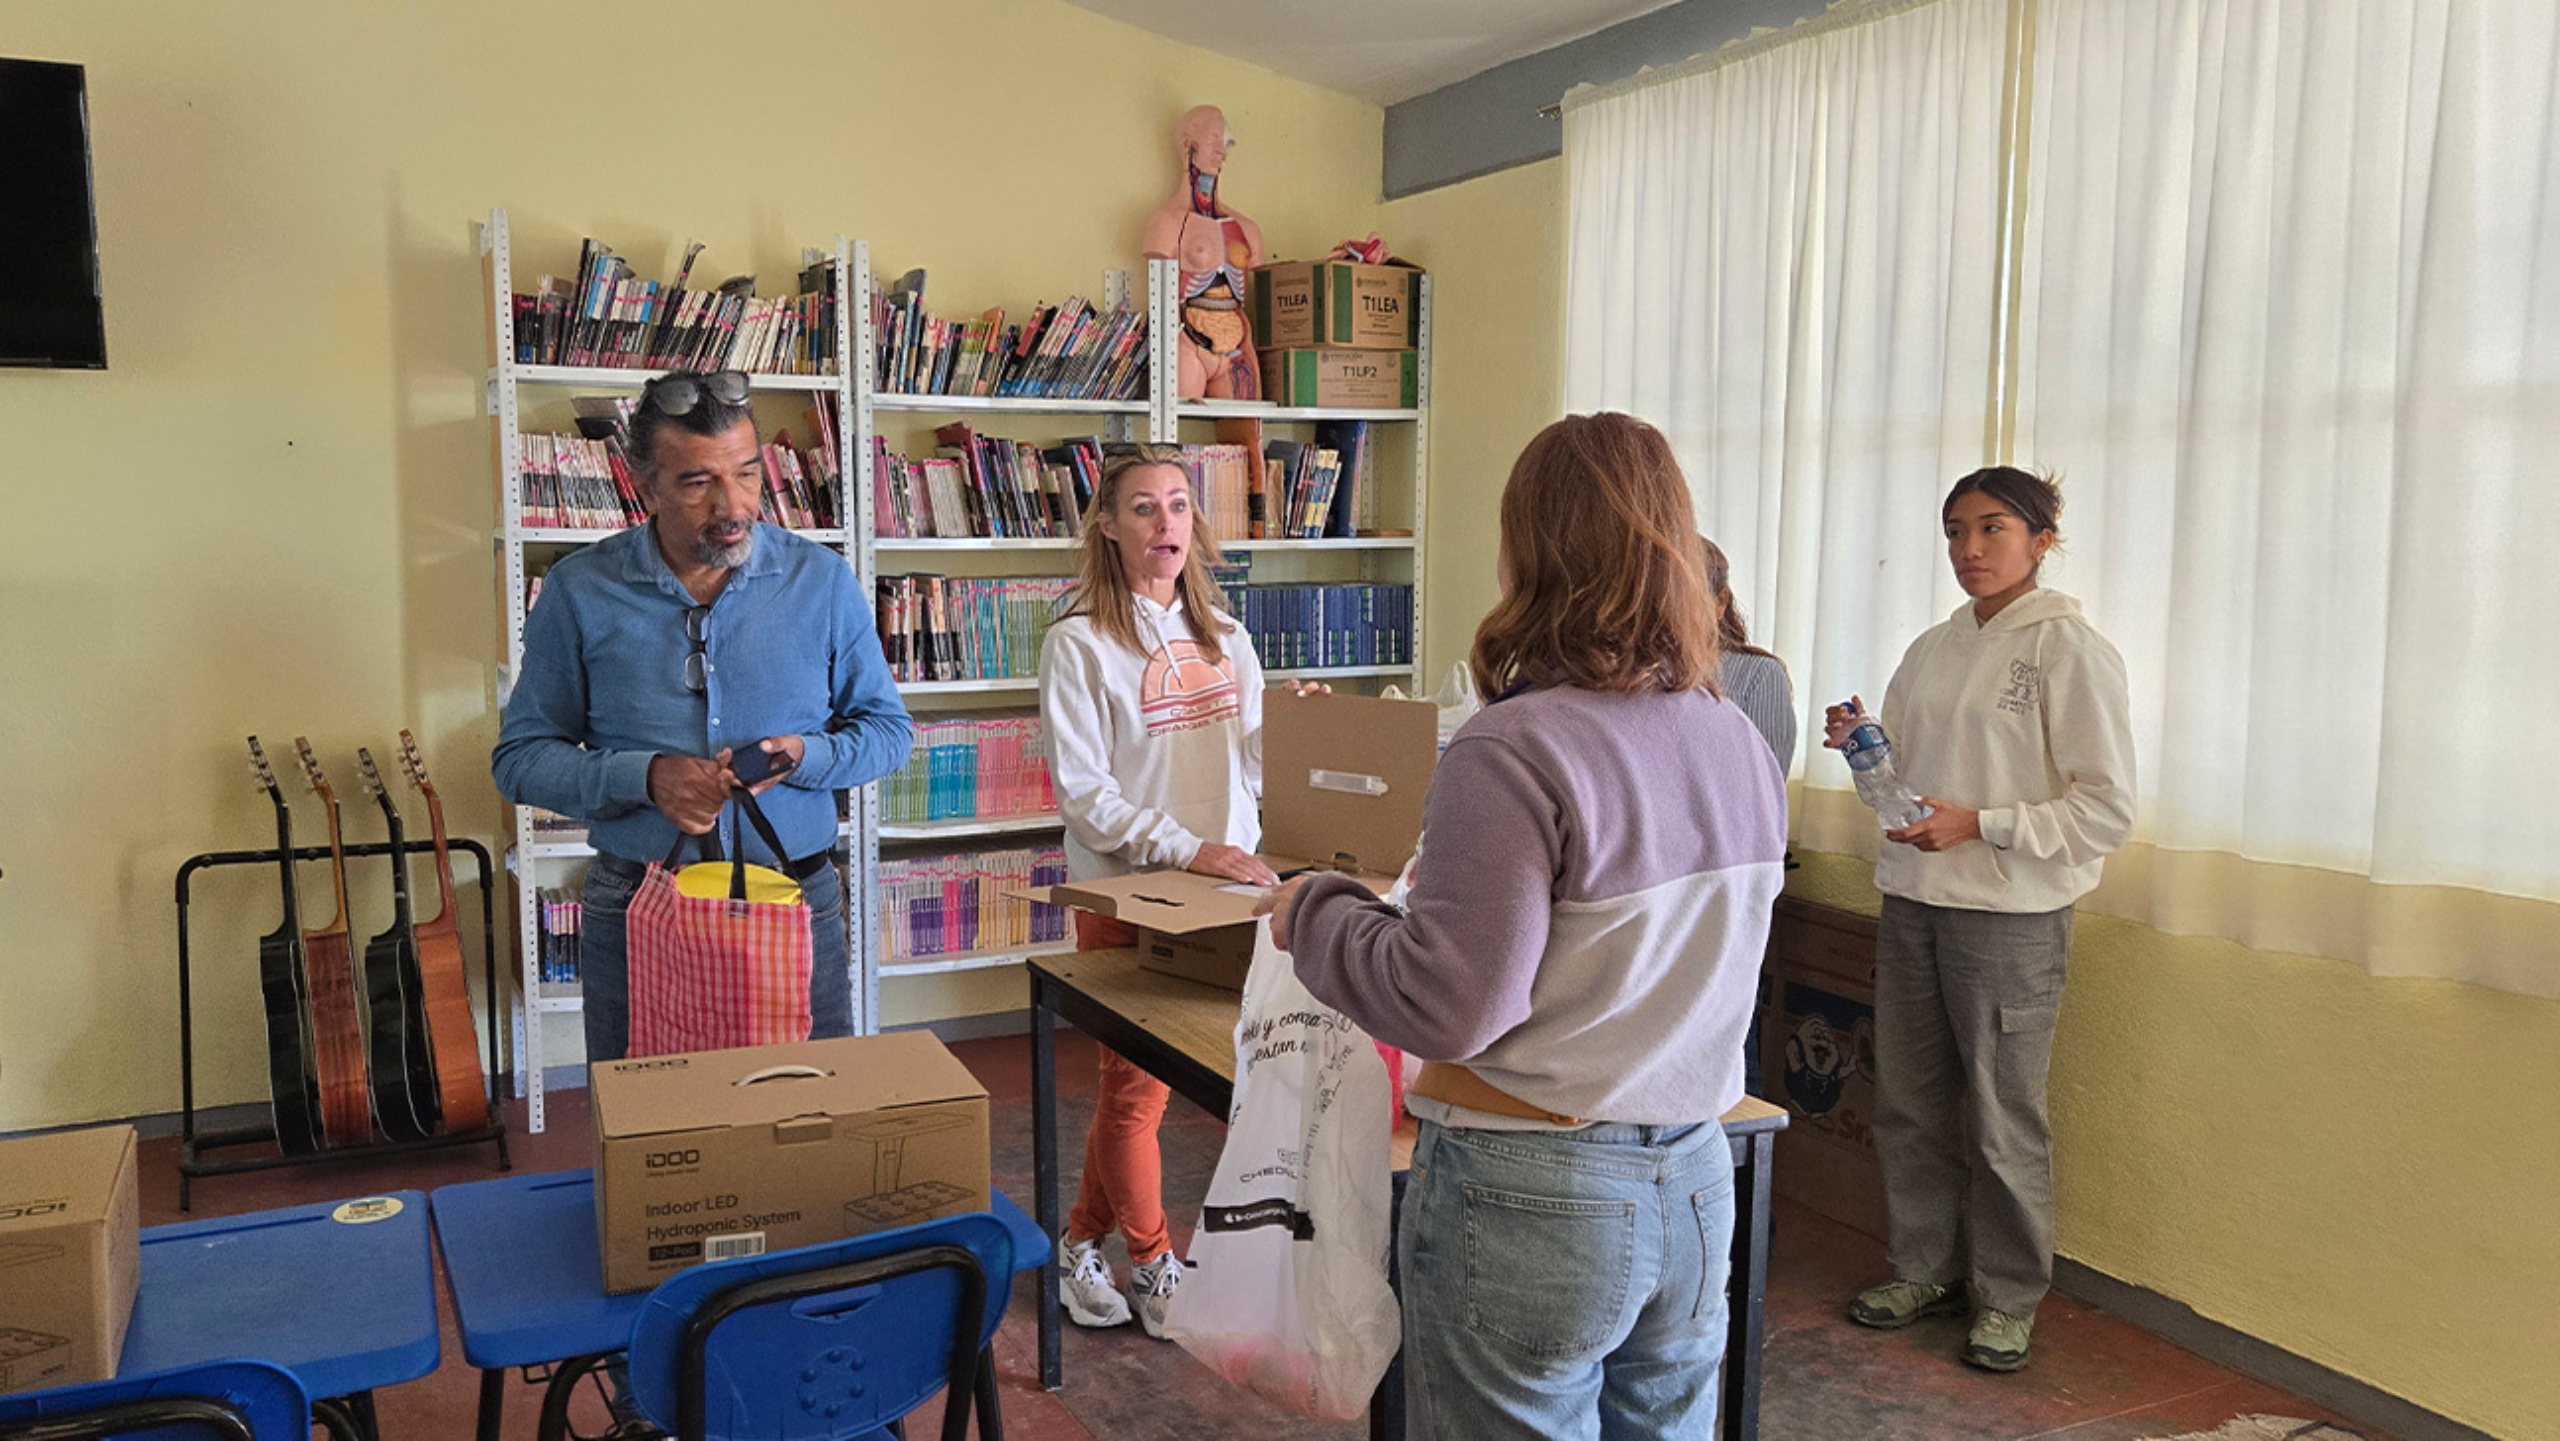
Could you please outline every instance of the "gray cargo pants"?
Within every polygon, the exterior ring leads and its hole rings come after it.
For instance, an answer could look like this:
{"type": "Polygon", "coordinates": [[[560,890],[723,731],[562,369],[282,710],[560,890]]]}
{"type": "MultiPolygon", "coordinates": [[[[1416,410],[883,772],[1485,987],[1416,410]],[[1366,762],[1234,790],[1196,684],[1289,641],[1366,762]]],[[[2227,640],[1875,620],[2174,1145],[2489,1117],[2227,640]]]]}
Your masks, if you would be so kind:
{"type": "Polygon", "coordinates": [[[1896,1279],[1943,1283],[1970,1279],[1973,1305],[2030,1318],[2051,1284],[2054,1225],[2046,1081],[2075,912],[2008,914],[1939,907],[1887,896],[1879,920],[1876,983],[1877,1094],[1874,1132],[1886,1193],[1891,1268],[1896,1279]]]}

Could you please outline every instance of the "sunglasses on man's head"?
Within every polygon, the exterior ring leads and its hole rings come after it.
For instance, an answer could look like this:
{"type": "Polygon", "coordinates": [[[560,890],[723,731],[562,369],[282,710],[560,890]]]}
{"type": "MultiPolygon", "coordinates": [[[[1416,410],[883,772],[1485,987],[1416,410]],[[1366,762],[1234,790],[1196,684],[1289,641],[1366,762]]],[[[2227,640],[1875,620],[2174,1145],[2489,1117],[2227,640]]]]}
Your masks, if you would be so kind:
{"type": "Polygon", "coordinates": [[[669,416],[683,416],[700,406],[706,396],[722,404],[735,405],[743,403],[750,391],[750,377],[743,370],[725,369],[706,373],[676,373],[652,379],[644,386],[642,404],[669,416]]]}

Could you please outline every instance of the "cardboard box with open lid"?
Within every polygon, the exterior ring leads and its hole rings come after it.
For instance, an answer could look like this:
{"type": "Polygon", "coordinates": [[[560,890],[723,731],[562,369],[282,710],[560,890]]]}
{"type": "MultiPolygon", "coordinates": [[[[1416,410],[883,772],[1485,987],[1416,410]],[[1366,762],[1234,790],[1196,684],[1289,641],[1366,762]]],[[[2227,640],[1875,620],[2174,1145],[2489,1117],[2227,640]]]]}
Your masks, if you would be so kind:
{"type": "Polygon", "coordinates": [[[599,1063],[591,1069],[591,1103],[598,1139],[595,1192],[605,1289],[612,1294],[644,1289],[695,1263],[823,1242],[989,1207],[988,1098],[978,1082],[935,1036],[922,1032],[899,1033],[599,1063]]]}
{"type": "MultiPolygon", "coordinates": [[[[1424,802],[1437,756],[1437,708],[1427,702],[1276,691],[1265,697],[1262,859],[1284,877],[1305,870],[1340,871],[1383,895],[1414,852],[1422,828],[1424,802]]],[[[1062,884],[1029,894],[1040,899],[1121,920],[1139,929],[1141,952],[1149,969],[1240,991],[1255,947],[1254,909],[1265,891],[1190,872],[1167,870],[1062,884]]]]}

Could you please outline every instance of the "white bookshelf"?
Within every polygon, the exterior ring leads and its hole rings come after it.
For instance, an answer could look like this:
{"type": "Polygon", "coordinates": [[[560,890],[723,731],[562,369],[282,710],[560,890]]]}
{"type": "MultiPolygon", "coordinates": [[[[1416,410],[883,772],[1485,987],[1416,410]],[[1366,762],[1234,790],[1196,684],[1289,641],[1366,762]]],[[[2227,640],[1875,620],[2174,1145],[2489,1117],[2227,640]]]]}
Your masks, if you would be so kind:
{"type": "MultiPolygon", "coordinates": [[[[1310,539],[1220,539],[1221,552],[1248,557],[1325,557],[1365,581],[1410,581],[1414,588],[1413,664],[1271,671],[1269,680],[1401,681],[1420,694],[1424,498],[1427,493],[1430,321],[1430,279],[1423,279],[1415,409],[1327,409],[1179,399],[1174,393],[1173,367],[1165,364],[1178,326],[1178,273],[1172,262],[1151,261],[1145,281],[1151,382],[1144,401],[1094,401],[913,395],[875,390],[869,292],[874,273],[867,242],[853,244],[855,371],[849,441],[854,450],[855,508],[849,512],[857,567],[866,577],[931,570],[955,556],[996,557],[1004,575],[1053,576],[1072,573],[1078,541],[1058,538],[883,539],[876,534],[872,441],[882,415],[1090,417],[1104,421],[1107,439],[1173,443],[1210,438],[1198,429],[1220,419],[1248,416],[1277,427],[1331,420],[1363,420],[1411,427],[1411,512],[1382,521],[1409,534],[1310,539]]],[[[858,804],[857,869],[876,882],[881,845],[968,844],[1031,834],[1021,818],[908,825],[880,823],[875,798],[867,792],[858,804]]],[[[875,1015],[882,981],[1016,965],[1036,951],[998,950],[972,956],[890,963],[875,954],[877,937],[856,937],[864,1008],[875,1015]]],[[[903,682],[899,689],[921,716],[940,706],[993,703],[1020,708],[1036,702],[1035,677],[903,682]]],[[[1108,309],[1132,299],[1124,272],[1105,277],[1100,307],[1108,309]]],[[[1043,818],[1037,828],[1054,832],[1055,818],[1043,818]]],[[[1380,454],[1394,441],[1381,434],[1380,454]]],[[[876,895],[865,910],[876,914],[876,895]]]]}
{"type": "Polygon", "coordinates": [[[1062,829],[1061,817],[1054,813],[920,822],[883,821],[879,827],[879,838],[885,842],[938,842],[1053,832],[1062,829]]]}
{"type": "MultiPolygon", "coordinates": [[[[518,447],[525,387],[578,391],[637,390],[658,372],[648,369],[527,365],[515,361],[513,258],[508,213],[498,208],[473,226],[476,246],[487,267],[494,359],[484,373],[484,404],[497,429],[499,523],[494,533],[506,642],[496,670],[497,701],[504,706],[522,661],[528,552],[589,545],[617,531],[526,526],[518,447]]],[[[564,1017],[575,1028],[582,1003],[576,986],[542,979],[538,944],[540,893],[546,883],[561,883],[596,852],[584,839],[535,830],[531,807],[514,807],[510,819],[506,866],[515,876],[514,930],[519,958],[518,994],[511,1011],[515,1084],[528,1105],[528,1130],[545,1130],[544,1039],[547,1018],[564,1017]]],[[[831,261],[838,291],[838,323],[832,374],[751,374],[753,392],[838,396],[840,414],[850,415],[851,325],[847,312],[851,255],[841,236],[828,247],[803,250],[802,266],[831,261]]],[[[869,888],[846,885],[847,924],[856,943],[873,929],[859,907],[869,888]]],[[[795,532],[852,558],[855,549],[848,529],[795,532]]],[[[848,438],[837,468],[847,484],[837,497],[839,514],[851,516],[852,449],[848,438]]],[[[866,1010],[855,1017],[861,1030],[875,1029],[876,1011],[866,1010]]]]}

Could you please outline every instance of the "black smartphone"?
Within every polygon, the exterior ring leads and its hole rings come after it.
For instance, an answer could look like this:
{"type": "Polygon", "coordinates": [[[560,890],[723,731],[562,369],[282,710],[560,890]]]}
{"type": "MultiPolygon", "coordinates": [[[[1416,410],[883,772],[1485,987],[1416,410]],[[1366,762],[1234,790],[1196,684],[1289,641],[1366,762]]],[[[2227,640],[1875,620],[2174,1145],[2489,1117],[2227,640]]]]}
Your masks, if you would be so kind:
{"type": "Polygon", "coordinates": [[[773,776],[788,772],[795,764],[787,752],[766,751],[758,744],[733,750],[730,767],[740,784],[751,787],[773,776]]]}

